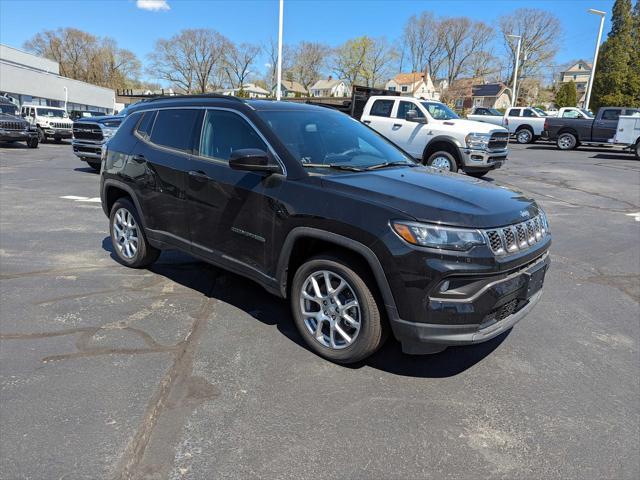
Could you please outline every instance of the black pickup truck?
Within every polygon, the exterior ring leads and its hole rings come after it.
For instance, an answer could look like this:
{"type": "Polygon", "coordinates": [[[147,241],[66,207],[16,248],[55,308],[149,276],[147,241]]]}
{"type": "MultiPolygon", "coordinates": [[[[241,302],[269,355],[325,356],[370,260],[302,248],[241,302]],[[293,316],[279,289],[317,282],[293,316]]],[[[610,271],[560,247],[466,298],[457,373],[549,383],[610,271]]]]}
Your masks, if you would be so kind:
{"type": "Polygon", "coordinates": [[[584,143],[607,144],[609,140],[615,136],[619,115],[630,115],[639,111],[639,108],[619,107],[603,107],[599,109],[595,118],[591,117],[586,114],[578,118],[554,117],[550,117],[546,118],[542,138],[557,142],[555,143],[560,150],[572,150],[584,143]]]}

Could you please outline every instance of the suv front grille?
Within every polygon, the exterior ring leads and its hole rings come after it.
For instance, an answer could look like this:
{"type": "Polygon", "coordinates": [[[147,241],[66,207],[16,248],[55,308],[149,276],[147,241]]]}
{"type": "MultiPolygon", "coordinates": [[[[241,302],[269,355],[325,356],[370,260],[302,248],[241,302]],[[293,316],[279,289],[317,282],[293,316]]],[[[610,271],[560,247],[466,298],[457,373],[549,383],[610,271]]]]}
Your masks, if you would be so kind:
{"type": "Polygon", "coordinates": [[[508,143],[509,135],[507,132],[497,132],[492,134],[490,140],[488,144],[488,150],[501,150],[506,148],[508,143]]]}
{"type": "Polygon", "coordinates": [[[27,129],[28,125],[28,123],[26,122],[12,121],[8,122],[0,122],[0,129],[16,131],[21,131],[27,129]]]}
{"type": "Polygon", "coordinates": [[[488,240],[489,245],[494,254],[499,255],[504,255],[514,253],[525,250],[539,242],[549,234],[548,224],[545,215],[541,214],[529,220],[521,223],[495,229],[485,230],[484,232],[488,240]]]}
{"type": "Polygon", "coordinates": [[[91,123],[80,123],[76,122],[73,126],[73,135],[75,139],[86,140],[92,140],[99,141],[103,140],[102,130],[99,125],[91,123]]]}
{"type": "Polygon", "coordinates": [[[62,129],[71,129],[71,127],[69,124],[61,122],[49,122],[50,127],[62,129]]]}

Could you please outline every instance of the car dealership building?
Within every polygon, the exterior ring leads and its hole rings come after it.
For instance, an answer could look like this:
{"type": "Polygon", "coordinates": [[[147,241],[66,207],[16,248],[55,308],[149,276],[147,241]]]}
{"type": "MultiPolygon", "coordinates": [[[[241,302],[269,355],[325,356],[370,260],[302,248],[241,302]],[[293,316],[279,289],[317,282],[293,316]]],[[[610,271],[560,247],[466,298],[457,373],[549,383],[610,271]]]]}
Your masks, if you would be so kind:
{"type": "Polygon", "coordinates": [[[21,105],[32,104],[45,106],[64,107],[69,111],[74,110],[92,110],[113,113],[115,98],[115,92],[111,89],[97,86],[84,82],[64,77],[59,74],[59,64],[54,61],[31,54],[12,47],[0,44],[0,95],[6,94],[21,105]]]}

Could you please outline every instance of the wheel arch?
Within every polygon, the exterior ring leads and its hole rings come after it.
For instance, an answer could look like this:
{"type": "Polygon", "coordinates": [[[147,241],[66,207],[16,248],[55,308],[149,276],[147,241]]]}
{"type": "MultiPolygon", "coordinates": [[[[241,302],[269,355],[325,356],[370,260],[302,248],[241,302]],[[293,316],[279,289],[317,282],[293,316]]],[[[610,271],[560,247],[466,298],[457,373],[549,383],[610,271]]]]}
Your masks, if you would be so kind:
{"type": "Polygon", "coordinates": [[[525,129],[526,129],[532,132],[533,135],[534,133],[534,127],[528,124],[522,124],[517,127],[515,131],[517,132],[522,130],[525,129]]]}
{"type": "Polygon", "coordinates": [[[465,147],[456,139],[449,136],[441,135],[433,138],[425,147],[422,158],[424,164],[432,154],[438,151],[445,151],[453,155],[459,167],[462,165],[462,161],[459,149],[465,147]]]}
{"type": "Polygon", "coordinates": [[[113,205],[119,198],[127,197],[132,201],[136,209],[144,228],[146,224],[144,213],[132,188],[125,184],[112,180],[106,180],[104,183],[102,201],[103,210],[107,216],[109,216],[113,205]]]}
{"type": "Polygon", "coordinates": [[[334,233],[310,227],[296,227],[286,236],[278,261],[276,276],[278,283],[280,295],[284,298],[288,298],[288,290],[296,270],[308,258],[316,254],[337,251],[355,257],[371,274],[376,283],[375,287],[384,303],[386,313],[390,320],[398,318],[397,308],[387,279],[380,261],[373,251],[365,245],[353,239],[334,233]]]}

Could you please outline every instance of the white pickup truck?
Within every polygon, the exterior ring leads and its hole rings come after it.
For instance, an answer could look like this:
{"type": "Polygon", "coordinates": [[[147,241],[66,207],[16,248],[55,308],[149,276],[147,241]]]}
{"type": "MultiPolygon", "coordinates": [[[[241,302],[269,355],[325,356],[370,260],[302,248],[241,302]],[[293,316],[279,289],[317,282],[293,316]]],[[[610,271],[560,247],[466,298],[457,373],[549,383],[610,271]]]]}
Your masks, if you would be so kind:
{"type": "Polygon", "coordinates": [[[621,115],[618,120],[618,124],[614,138],[609,140],[609,143],[626,148],[635,153],[636,158],[640,160],[640,113],[636,113],[631,115],[621,115]]]}
{"type": "Polygon", "coordinates": [[[508,131],[501,127],[473,121],[461,119],[443,103],[398,96],[371,96],[367,101],[360,120],[387,138],[423,163],[437,168],[455,171],[462,170],[469,175],[481,177],[494,168],[500,168],[507,158],[508,131]]]}

